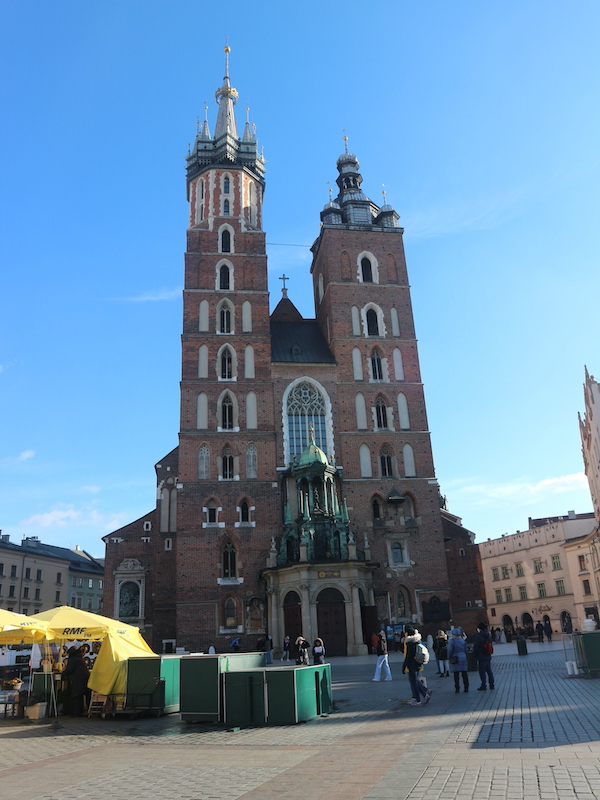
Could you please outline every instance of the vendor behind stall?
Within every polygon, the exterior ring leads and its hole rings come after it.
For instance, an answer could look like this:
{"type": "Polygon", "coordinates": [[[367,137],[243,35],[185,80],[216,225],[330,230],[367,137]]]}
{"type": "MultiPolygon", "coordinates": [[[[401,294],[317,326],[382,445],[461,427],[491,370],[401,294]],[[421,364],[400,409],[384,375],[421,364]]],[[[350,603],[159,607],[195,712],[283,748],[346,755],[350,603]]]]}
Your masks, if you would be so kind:
{"type": "Polygon", "coordinates": [[[63,713],[76,717],[82,716],[84,712],[84,696],[88,704],[91,693],[88,688],[89,670],[83,659],[83,654],[80,648],[76,647],[71,647],[68,652],[68,661],[63,673],[63,678],[67,683],[67,688],[63,696],[63,713]]]}

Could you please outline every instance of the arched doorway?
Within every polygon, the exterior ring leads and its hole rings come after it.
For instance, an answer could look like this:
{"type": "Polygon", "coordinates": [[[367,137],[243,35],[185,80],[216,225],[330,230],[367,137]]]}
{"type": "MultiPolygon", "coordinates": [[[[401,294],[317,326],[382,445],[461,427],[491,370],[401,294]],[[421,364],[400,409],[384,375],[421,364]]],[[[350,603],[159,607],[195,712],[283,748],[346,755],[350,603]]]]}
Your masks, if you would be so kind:
{"type": "Polygon", "coordinates": [[[504,615],[502,619],[502,626],[506,632],[508,631],[513,632],[514,628],[513,622],[512,618],[508,615],[504,615]]]}
{"type": "Polygon", "coordinates": [[[283,604],[284,618],[284,636],[289,635],[293,646],[293,644],[302,632],[301,600],[298,594],[294,591],[289,591],[285,596],[283,604]]]}
{"type": "Polygon", "coordinates": [[[522,627],[525,631],[525,635],[532,635],[534,631],[533,619],[529,613],[523,613],[522,616],[522,627]]]}
{"type": "Polygon", "coordinates": [[[345,605],[343,596],[339,590],[330,587],[320,592],[317,598],[317,616],[318,636],[323,639],[327,654],[331,656],[347,656],[347,639],[345,605]]]}
{"type": "Polygon", "coordinates": [[[571,614],[567,611],[563,611],[560,615],[561,626],[561,630],[565,633],[570,634],[573,630],[571,614]]]}

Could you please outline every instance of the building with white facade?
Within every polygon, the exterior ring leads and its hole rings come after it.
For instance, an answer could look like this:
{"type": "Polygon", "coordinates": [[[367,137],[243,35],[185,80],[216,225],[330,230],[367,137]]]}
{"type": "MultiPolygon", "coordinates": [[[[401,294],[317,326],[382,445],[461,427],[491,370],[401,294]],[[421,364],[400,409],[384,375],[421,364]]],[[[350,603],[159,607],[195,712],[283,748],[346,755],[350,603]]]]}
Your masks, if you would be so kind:
{"type": "Polygon", "coordinates": [[[595,529],[596,521],[593,513],[580,514],[570,511],[564,516],[529,520],[529,529],[479,544],[489,622],[492,627],[499,627],[511,632],[525,631],[528,635],[533,634],[536,623],[549,621],[555,633],[581,629],[581,621],[588,615],[584,592],[589,576],[581,578],[580,564],[587,568],[587,559],[582,563],[578,557],[577,543],[585,542],[595,529]]]}

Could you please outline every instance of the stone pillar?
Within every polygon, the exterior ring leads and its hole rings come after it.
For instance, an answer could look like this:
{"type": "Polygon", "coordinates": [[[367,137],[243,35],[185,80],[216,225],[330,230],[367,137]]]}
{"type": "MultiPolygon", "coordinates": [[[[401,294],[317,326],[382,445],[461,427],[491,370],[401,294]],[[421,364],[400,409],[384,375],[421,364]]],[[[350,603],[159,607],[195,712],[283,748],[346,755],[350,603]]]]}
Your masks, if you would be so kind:
{"type": "Polygon", "coordinates": [[[348,655],[368,655],[368,646],[364,644],[362,633],[362,620],[360,606],[359,583],[351,583],[351,616],[352,622],[351,627],[348,627],[349,634],[348,647],[348,655]]]}
{"type": "Polygon", "coordinates": [[[306,583],[299,586],[301,593],[301,607],[302,629],[302,636],[310,642],[312,642],[312,631],[310,611],[310,607],[309,584],[306,583]]]}

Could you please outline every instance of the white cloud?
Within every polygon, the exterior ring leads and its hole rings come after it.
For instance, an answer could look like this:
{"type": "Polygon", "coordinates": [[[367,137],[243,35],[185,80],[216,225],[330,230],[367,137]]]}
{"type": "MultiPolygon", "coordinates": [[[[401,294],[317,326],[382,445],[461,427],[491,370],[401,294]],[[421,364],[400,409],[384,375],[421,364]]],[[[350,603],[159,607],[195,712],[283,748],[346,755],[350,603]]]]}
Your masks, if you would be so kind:
{"type": "Polygon", "coordinates": [[[64,527],[79,521],[81,513],[70,506],[66,508],[61,508],[39,514],[33,515],[19,523],[21,526],[28,527],[49,528],[54,527],[64,527]]]}
{"type": "Polygon", "coordinates": [[[36,455],[34,450],[25,450],[19,455],[17,459],[16,458],[17,463],[22,462],[23,462],[32,458],[36,455]]]}
{"type": "Polygon", "coordinates": [[[91,485],[81,486],[81,491],[83,492],[95,494],[99,493],[101,490],[101,488],[97,486],[91,485]]]}
{"type": "Polygon", "coordinates": [[[126,298],[119,298],[120,302],[136,303],[157,302],[177,300],[181,297],[182,290],[180,286],[172,289],[164,288],[153,291],[146,292],[134,297],[126,298]]]}

